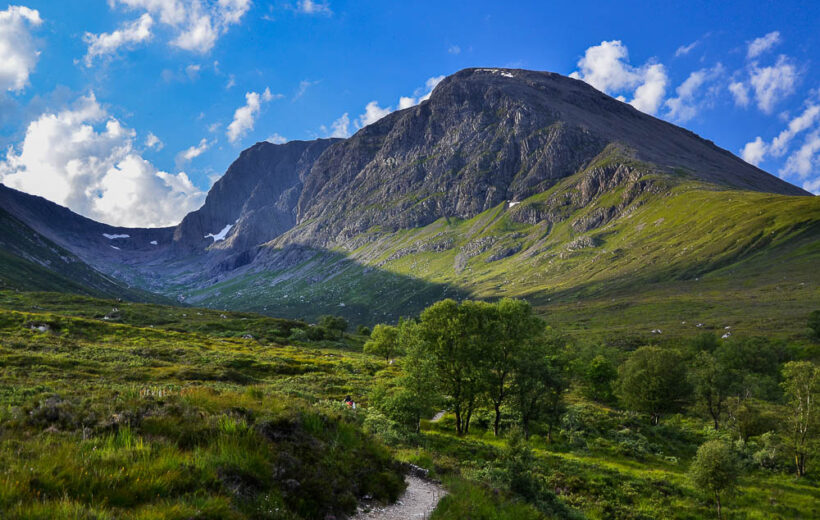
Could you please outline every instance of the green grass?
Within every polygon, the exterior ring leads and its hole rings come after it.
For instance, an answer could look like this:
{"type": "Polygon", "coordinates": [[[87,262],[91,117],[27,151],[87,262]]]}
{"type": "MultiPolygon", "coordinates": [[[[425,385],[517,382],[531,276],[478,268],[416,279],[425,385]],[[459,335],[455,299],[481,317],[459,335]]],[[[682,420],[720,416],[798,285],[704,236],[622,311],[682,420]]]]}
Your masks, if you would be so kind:
{"type": "MultiPolygon", "coordinates": [[[[284,316],[313,318],[322,313],[342,314],[355,323],[391,322],[416,312],[442,297],[495,299],[504,296],[528,298],[543,316],[575,336],[588,337],[627,332],[646,334],[658,328],[666,335],[679,337],[694,334],[698,322],[715,330],[730,326],[747,335],[762,334],[794,339],[801,337],[806,314],[820,306],[820,291],[814,270],[820,259],[820,201],[815,197],[793,197],[725,189],[681,178],[648,173],[638,180],[651,188],[634,199],[626,198],[630,186],[619,186],[582,207],[557,205],[564,195],[576,196],[584,171],[515,206],[500,205],[469,219],[443,218],[425,227],[388,232],[374,228],[360,236],[355,251],[316,251],[316,256],[296,266],[229,278],[212,287],[190,290],[190,302],[217,308],[231,308],[284,316]],[[612,220],[583,233],[572,225],[586,216],[623,203],[630,201],[612,220]],[[553,223],[525,224],[519,217],[534,208],[563,215],[553,223]],[[589,238],[594,245],[582,248],[572,247],[581,238],[589,238]],[[505,258],[492,260],[505,250],[518,251],[505,258]],[[457,259],[466,260],[461,271],[455,268],[457,259]],[[446,242],[447,248],[430,248],[446,242]]],[[[187,287],[174,287],[170,292],[189,294],[187,287]]]]}
{"type": "MultiPolygon", "coordinates": [[[[0,518],[88,519],[233,518],[307,519],[351,513],[364,495],[389,502],[403,490],[399,461],[421,465],[443,480],[449,492],[433,516],[437,519],[644,518],[702,518],[712,516],[711,504],[689,482],[685,474],[698,445],[711,436],[709,422],[694,415],[667,416],[655,427],[643,416],[590,402],[574,391],[567,395],[569,410],[549,443],[537,428],[529,443],[536,456],[531,476],[553,495],[552,514],[510,491],[497,477],[505,461],[506,440],[492,436],[490,410],[478,410],[469,437],[456,437],[450,414],[438,423],[423,422],[421,435],[397,432],[367,405],[372,390],[401,374],[401,361],[392,365],[360,352],[363,338],[347,335],[339,340],[293,343],[286,337],[307,324],[251,314],[122,302],[51,293],[20,293],[0,291],[0,518]],[[348,393],[361,405],[354,411],[340,403],[348,393]],[[116,319],[103,319],[117,305],[116,319]]],[[[816,471],[798,480],[784,469],[765,470],[750,462],[753,447],[748,447],[739,494],[725,501],[730,519],[814,518],[820,498],[816,471]]],[[[505,412],[504,428],[512,426],[511,415],[505,412]]]]}

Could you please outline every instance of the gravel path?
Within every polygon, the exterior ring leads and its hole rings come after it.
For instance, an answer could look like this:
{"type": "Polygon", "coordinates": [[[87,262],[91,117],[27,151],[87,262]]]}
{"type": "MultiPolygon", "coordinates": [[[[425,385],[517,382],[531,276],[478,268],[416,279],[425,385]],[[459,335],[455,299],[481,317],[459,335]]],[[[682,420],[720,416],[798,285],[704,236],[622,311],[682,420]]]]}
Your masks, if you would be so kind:
{"type": "Polygon", "coordinates": [[[375,507],[369,511],[362,511],[352,518],[352,520],[395,520],[426,519],[430,516],[440,500],[447,493],[441,486],[413,476],[406,476],[408,486],[405,492],[396,503],[385,507],[375,507]]]}

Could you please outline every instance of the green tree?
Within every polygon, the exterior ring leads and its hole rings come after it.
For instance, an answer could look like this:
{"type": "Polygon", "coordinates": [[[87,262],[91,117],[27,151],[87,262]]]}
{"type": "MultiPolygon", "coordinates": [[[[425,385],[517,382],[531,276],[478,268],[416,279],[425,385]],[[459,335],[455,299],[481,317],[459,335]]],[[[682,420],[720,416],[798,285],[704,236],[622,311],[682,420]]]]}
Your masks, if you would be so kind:
{"type": "Polygon", "coordinates": [[[700,446],[689,470],[689,477],[695,486],[703,492],[712,496],[715,502],[718,520],[722,518],[721,503],[721,495],[731,491],[735,488],[740,475],[740,469],[737,459],[730,446],[721,440],[710,440],[700,446]]]}
{"type": "Polygon", "coordinates": [[[559,337],[544,335],[523,351],[519,357],[511,390],[515,406],[521,418],[521,425],[525,438],[529,437],[532,424],[545,418],[548,426],[548,439],[552,441],[552,430],[560,419],[564,409],[563,395],[568,385],[568,381],[564,373],[566,364],[561,353],[562,342],[559,337]]]}
{"type": "Polygon", "coordinates": [[[440,401],[439,386],[436,381],[435,365],[433,360],[428,354],[419,333],[419,326],[411,321],[402,321],[399,326],[399,348],[406,354],[402,361],[403,375],[398,383],[404,388],[403,398],[408,401],[405,409],[411,413],[412,426],[417,433],[420,431],[420,421],[422,417],[429,416],[433,406],[440,401]]]}
{"type": "Polygon", "coordinates": [[[619,370],[619,396],[628,408],[650,414],[653,424],[657,424],[662,414],[679,409],[682,403],[689,394],[685,366],[679,353],[673,350],[649,346],[644,346],[633,352],[619,370]]]}
{"type": "Polygon", "coordinates": [[[486,391],[488,352],[496,335],[494,329],[497,321],[492,318],[496,308],[490,303],[467,301],[460,304],[449,298],[436,303],[424,310],[421,314],[418,326],[418,334],[424,350],[433,362],[436,376],[442,392],[449,400],[456,417],[456,430],[459,435],[468,434],[471,419],[479,397],[486,391]]]}
{"type": "Polygon", "coordinates": [[[807,461],[815,450],[817,441],[816,436],[818,418],[817,417],[816,403],[820,389],[820,369],[812,363],[807,361],[793,362],[785,364],[782,371],[784,380],[782,384],[788,403],[787,413],[785,419],[785,423],[788,429],[786,437],[788,446],[793,451],[796,473],[799,477],[806,474],[807,461]]]}
{"type": "Polygon", "coordinates": [[[399,342],[399,329],[394,326],[379,324],[374,327],[371,335],[371,339],[365,343],[363,352],[385,358],[388,361],[400,353],[399,342]]]}
{"type": "Polygon", "coordinates": [[[324,315],[319,317],[318,326],[327,331],[336,337],[341,337],[348,329],[349,325],[346,319],[340,316],[324,315]]]}
{"type": "Polygon", "coordinates": [[[613,392],[612,385],[617,379],[618,374],[617,369],[609,359],[604,356],[599,354],[594,357],[585,367],[582,375],[585,387],[585,393],[590,398],[602,402],[608,402],[612,400],[613,396],[613,392]]]}
{"type": "Polygon", "coordinates": [[[696,356],[689,374],[689,378],[698,404],[704,408],[711,417],[716,431],[720,428],[721,419],[726,411],[726,401],[732,391],[733,374],[724,366],[708,351],[701,351],[696,356]]]}
{"type": "Polygon", "coordinates": [[[820,339],[820,310],[816,310],[811,312],[808,319],[808,326],[814,334],[814,337],[820,339]]]}
{"type": "Polygon", "coordinates": [[[368,327],[364,325],[359,325],[357,328],[357,334],[364,336],[368,336],[368,338],[371,334],[371,329],[368,327]]]}
{"type": "Polygon", "coordinates": [[[489,338],[492,344],[489,350],[487,382],[488,393],[493,405],[495,414],[493,426],[495,436],[499,435],[501,416],[501,407],[508,395],[510,388],[510,382],[513,377],[523,350],[530,348],[532,342],[544,329],[543,321],[533,314],[531,305],[527,301],[504,298],[496,304],[496,312],[497,325],[494,329],[495,337],[489,338]]]}

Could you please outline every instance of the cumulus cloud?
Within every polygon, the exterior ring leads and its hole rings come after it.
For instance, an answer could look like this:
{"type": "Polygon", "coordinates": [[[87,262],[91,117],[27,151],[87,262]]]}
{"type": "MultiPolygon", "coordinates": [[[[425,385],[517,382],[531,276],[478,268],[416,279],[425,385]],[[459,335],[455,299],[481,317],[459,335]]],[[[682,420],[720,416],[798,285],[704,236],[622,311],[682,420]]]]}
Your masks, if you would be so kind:
{"type": "Polygon", "coordinates": [[[0,162],[0,180],[8,186],[44,197],[90,218],[114,225],[133,226],[165,226],[178,223],[184,215],[200,206],[206,195],[193,185],[184,172],[173,174],[159,170],[139,155],[134,146],[136,133],[108,114],[92,93],[79,99],[74,106],[55,113],[45,113],[28,125],[23,143],[9,150],[5,161],[0,162]]]}
{"type": "Polygon", "coordinates": [[[749,91],[748,87],[741,81],[737,81],[729,84],[728,88],[732,95],[737,106],[746,107],[750,103],[749,91]]]}
{"type": "Polygon", "coordinates": [[[297,4],[297,11],[307,14],[318,14],[329,15],[333,13],[330,7],[326,2],[311,0],[299,0],[297,4]]]}
{"type": "Polygon", "coordinates": [[[806,181],[803,185],[803,189],[812,193],[816,195],[820,195],[820,175],[812,180],[806,181]]]}
{"type": "Polygon", "coordinates": [[[820,119],[820,105],[814,104],[809,104],[805,110],[798,116],[791,120],[785,129],[776,137],[772,140],[771,147],[771,153],[776,156],[782,156],[787,150],[793,138],[798,134],[814,126],[820,119]]]}
{"type": "Polygon", "coordinates": [[[207,139],[203,137],[198,145],[194,145],[183,151],[178,154],[177,161],[180,163],[186,162],[191,160],[203,154],[211,145],[207,139]]]}
{"type": "Polygon", "coordinates": [[[755,39],[748,44],[747,51],[747,59],[754,59],[780,42],[780,35],[779,31],[774,31],[755,39]]]}
{"type": "Polygon", "coordinates": [[[809,134],[800,148],[789,155],[785,163],[779,171],[781,176],[786,177],[796,174],[802,179],[808,176],[817,165],[817,153],[820,148],[820,118],[820,105],[816,101],[807,103],[805,109],[797,116],[791,119],[783,130],[768,143],[759,136],[745,145],[741,152],[742,157],[748,162],[758,165],[769,156],[774,157],[782,157],[789,152],[791,144],[798,135],[808,130],[816,129],[809,134]]]}
{"type": "Polygon", "coordinates": [[[268,87],[262,94],[255,92],[246,92],[246,104],[235,111],[233,121],[228,125],[226,135],[231,143],[235,143],[249,131],[253,129],[256,117],[261,109],[262,103],[271,101],[275,97],[280,99],[281,95],[272,95],[268,87]]]}
{"type": "Polygon", "coordinates": [[[151,132],[149,132],[145,140],[145,146],[148,148],[153,148],[157,150],[157,151],[161,150],[164,146],[164,144],[156,135],[151,132]]]}
{"type": "Polygon", "coordinates": [[[357,127],[361,128],[370,124],[374,123],[389,114],[393,111],[391,107],[381,108],[377,101],[371,101],[366,105],[364,113],[360,115],[357,121],[357,127]]]}
{"type": "Polygon", "coordinates": [[[710,84],[721,78],[724,72],[723,66],[719,63],[714,67],[710,69],[701,69],[691,73],[683,83],[676,88],[676,97],[668,99],[665,103],[667,110],[667,117],[677,122],[685,122],[696,116],[701,107],[709,104],[716,93],[716,88],[707,88],[705,94],[701,95],[701,91],[710,84]]]}
{"type": "Polygon", "coordinates": [[[668,81],[664,65],[650,61],[639,67],[632,66],[629,62],[627,47],[619,40],[611,41],[603,41],[600,45],[589,47],[577,64],[580,70],[571,73],[570,77],[582,80],[600,90],[623,99],[625,94],[632,93],[633,98],[630,102],[635,108],[654,115],[662,103],[668,81]]]}
{"type": "MultiPolygon", "coordinates": [[[[227,32],[230,26],[238,24],[243,16],[250,9],[251,0],[109,0],[110,5],[119,4],[133,10],[143,11],[171,30],[172,36],[171,44],[182,49],[202,53],[206,53],[211,50],[220,36],[227,32]]],[[[98,36],[90,35],[91,39],[98,36]]]]}
{"type": "Polygon", "coordinates": [[[768,147],[767,145],[759,135],[755,140],[746,144],[741,151],[741,157],[747,162],[756,166],[758,166],[763,160],[768,147]]]}
{"type": "Polygon", "coordinates": [[[771,113],[778,102],[793,93],[798,79],[797,69],[786,56],[781,55],[775,65],[764,67],[753,64],[750,73],[750,82],[758,106],[764,113],[771,113]]]}
{"type": "MultiPolygon", "coordinates": [[[[820,169],[820,128],[807,136],[801,147],[794,152],[788,157],[786,162],[779,172],[782,178],[790,175],[795,174],[801,179],[807,178],[811,173],[816,172],[820,169]]],[[[816,183],[820,175],[810,182],[816,183]]]]}
{"type": "Polygon", "coordinates": [[[153,19],[150,14],[145,13],[138,19],[128,23],[124,23],[120,28],[110,33],[95,34],[87,32],[83,38],[88,47],[84,60],[86,67],[90,67],[94,59],[100,57],[109,57],[113,55],[121,48],[128,48],[150,39],[152,35],[151,30],[153,23],[153,19]]]}
{"type": "Polygon", "coordinates": [[[350,118],[348,113],[345,113],[337,119],[331,124],[329,129],[324,124],[320,128],[321,132],[327,137],[338,138],[346,138],[351,135],[350,126],[350,118]]]}
{"type": "Polygon", "coordinates": [[[287,138],[277,133],[276,132],[265,140],[273,144],[283,144],[289,141],[288,140],[287,138]]]}
{"type": "Polygon", "coordinates": [[[5,10],[0,12],[0,91],[21,91],[28,83],[29,77],[37,62],[39,53],[35,48],[34,40],[31,34],[31,28],[39,26],[43,23],[38,11],[22,6],[10,6],[5,10]]]}

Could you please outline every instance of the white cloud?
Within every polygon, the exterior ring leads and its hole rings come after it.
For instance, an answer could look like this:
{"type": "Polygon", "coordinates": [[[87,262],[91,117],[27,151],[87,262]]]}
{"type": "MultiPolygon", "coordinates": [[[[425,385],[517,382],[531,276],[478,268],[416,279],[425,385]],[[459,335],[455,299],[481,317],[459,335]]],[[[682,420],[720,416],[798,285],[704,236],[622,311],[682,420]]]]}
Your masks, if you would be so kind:
{"type": "Polygon", "coordinates": [[[685,122],[695,117],[700,109],[711,101],[711,97],[716,92],[715,88],[708,89],[704,96],[700,95],[703,87],[720,78],[724,72],[722,64],[718,63],[715,67],[708,69],[701,69],[691,73],[683,83],[676,88],[677,96],[669,99],[664,103],[668,110],[666,116],[675,121],[685,122]]]}
{"type": "Polygon", "coordinates": [[[236,85],[235,76],[232,74],[231,74],[225,88],[228,90],[230,89],[236,85]]]}
{"type": "Polygon", "coordinates": [[[332,14],[330,7],[327,3],[313,0],[299,0],[297,4],[297,11],[307,14],[321,14],[328,15],[332,14]]]}
{"type": "MultiPolygon", "coordinates": [[[[779,171],[782,178],[792,174],[796,174],[801,179],[805,179],[812,173],[820,169],[820,128],[807,136],[802,146],[788,157],[786,163],[779,171]]],[[[816,178],[811,182],[816,182],[816,178]]]]}
{"type": "Polygon", "coordinates": [[[391,107],[381,108],[377,101],[371,101],[366,105],[365,112],[359,116],[356,125],[359,128],[372,124],[389,114],[393,111],[391,107]]]}
{"type": "Polygon", "coordinates": [[[774,138],[771,144],[771,153],[776,156],[782,156],[787,150],[792,139],[799,133],[810,128],[820,120],[820,105],[814,104],[810,104],[801,114],[790,121],[787,127],[778,136],[774,138]]]}
{"type": "Polygon", "coordinates": [[[10,6],[5,10],[0,12],[0,91],[21,91],[28,83],[29,77],[36,65],[39,53],[35,48],[34,40],[29,29],[42,25],[42,21],[38,11],[21,6],[10,6]]]}
{"type": "Polygon", "coordinates": [[[164,143],[154,134],[151,132],[149,132],[145,140],[145,146],[148,148],[154,148],[158,151],[164,147],[164,143]]]}
{"type": "Polygon", "coordinates": [[[652,64],[644,71],[644,82],[634,91],[634,99],[630,103],[637,109],[646,113],[653,114],[657,113],[659,107],[663,99],[668,80],[663,64],[652,64]]]}
{"type": "MultiPolygon", "coordinates": [[[[248,132],[253,129],[255,120],[261,108],[262,103],[271,101],[274,97],[268,88],[261,94],[254,92],[246,92],[246,104],[235,111],[233,121],[228,125],[226,134],[230,142],[234,143],[248,132]]],[[[276,95],[279,99],[282,95],[276,95]]]]}
{"type": "Polygon", "coordinates": [[[319,83],[318,79],[317,81],[302,80],[299,85],[295,94],[293,98],[294,101],[302,97],[310,87],[318,84],[319,83]]]}
{"type": "Polygon", "coordinates": [[[135,226],[164,226],[178,223],[185,214],[200,206],[206,195],[194,186],[184,172],[173,174],[161,171],[140,156],[134,146],[135,132],[107,113],[92,94],[79,99],[74,106],[56,113],[45,113],[29,124],[23,142],[16,149],[10,149],[5,161],[0,162],[0,181],[11,187],[44,197],[88,217],[114,225],[135,226]]]}
{"type": "Polygon", "coordinates": [[[138,19],[131,22],[122,24],[120,28],[110,33],[95,34],[86,32],[83,38],[88,47],[84,60],[86,67],[90,67],[94,59],[100,57],[109,57],[113,55],[121,48],[129,48],[135,44],[144,42],[150,39],[152,35],[151,29],[153,24],[153,19],[150,14],[145,13],[138,19]]]}
{"type": "Polygon", "coordinates": [[[700,42],[700,40],[696,40],[688,45],[683,45],[678,48],[675,53],[675,57],[679,57],[681,56],[688,55],[700,42]]]}
{"type": "Polygon", "coordinates": [[[820,195],[820,175],[812,180],[807,181],[803,184],[802,188],[816,195],[820,195]]]}
{"type": "Polygon", "coordinates": [[[457,45],[451,45],[448,49],[448,53],[455,55],[457,55],[461,53],[461,48],[457,45]]]}
{"type": "Polygon", "coordinates": [[[273,144],[283,144],[289,141],[288,140],[287,138],[277,133],[276,132],[265,140],[273,144]]]}
{"type": "Polygon", "coordinates": [[[780,33],[777,31],[773,31],[762,37],[757,38],[748,44],[747,53],[747,59],[753,59],[757,57],[761,54],[770,49],[780,41],[780,33]]]}
{"type": "Polygon", "coordinates": [[[754,141],[747,143],[741,151],[741,157],[747,162],[756,166],[758,166],[763,160],[767,150],[768,146],[759,135],[754,141]]]}
{"type": "Polygon", "coordinates": [[[633,99],[630,103],[638,109],[651,114],[656,113],[662,102],[668,80],[664,65],[650,61],[639,67],[632,66],[629,62],[627,47],[619,40],[603,41],[600,45],[589,47],[577,64],[580,70],[571,73],[570,77],[583,80],[599,90],[614,95],[620,94],[619,99],[623,99],[623,94],[633,92],[633,99]]]}
{"type": "Polygon", "coordinates": [[[331,125],[330,129],[323,125],[319,128],[327,137],[338,138],[346,138],[351,136],[350,127],[350,120],[348,112],[344,114],[334,121],[331,125]]]}
{"type": "Polygon", "coordinates": [[[194,145],[183,151],[179,154],[177,158],[180,163],[189,161],[203,154],[211,145],[206,138],[202,138],[198,145],[194,145]]]}
{"type": "Polygon", "coordinates": [[[198,76],[201,69],[201,66],[197,64],[191,64],[193,65],[188,65],[185,69],[186,74],[191,81],[196,80],[198,76]]]}
{"type": "Polygon", "coordinates": [[[756,64],[752,64],[750,74],[750,83],[753,90],[758,107],[765,113],[771,113],[778,102],[793,92],[798,78],[796,67],[790,62],[786,56],[781,55],[774,66],[760,67],[756,64]]]}
{"type": "MultiPolygon", "coordinates": [[[[446,76],[435,76],[427,79],[424,86],[415,90],[412,96],[400,96],[397,106],[399,110],[409,108],[429,99],[433,90],[446,76]]],[[[360,129],[381,119],[396,110],[393,106],[381,107],[378,101],[374,100],[366,104],[365,111],[356,118],[353,122],[354,129],[360,129]]],[[[351,121],[348,113],[346,113],[332,123],[330,129],[323,125],[320,127],[320,131],[325,135],[329,137],[349,137],[351,134],[351,121]]]]}
{"type": "Polygon", "coordinates": [[[251,0],[108,0],[111,5],[118,3],[135,10],[141,10],[156,17],[160,23],[170,28],[173,35],[171,44],[182,49],[202,53],[206,53],[211,50],[220,36],[228,31],[230,26],[238,24],[243,16],[250,9],[251,0]]]}
{"type": "Polygon", "coordinates": [[[733,82],[729,84],[728,89],[732,93],[736,106],[747,107],[750,101],[748,88],[743,82],[737,81],[739,82],[733,82]]]}

